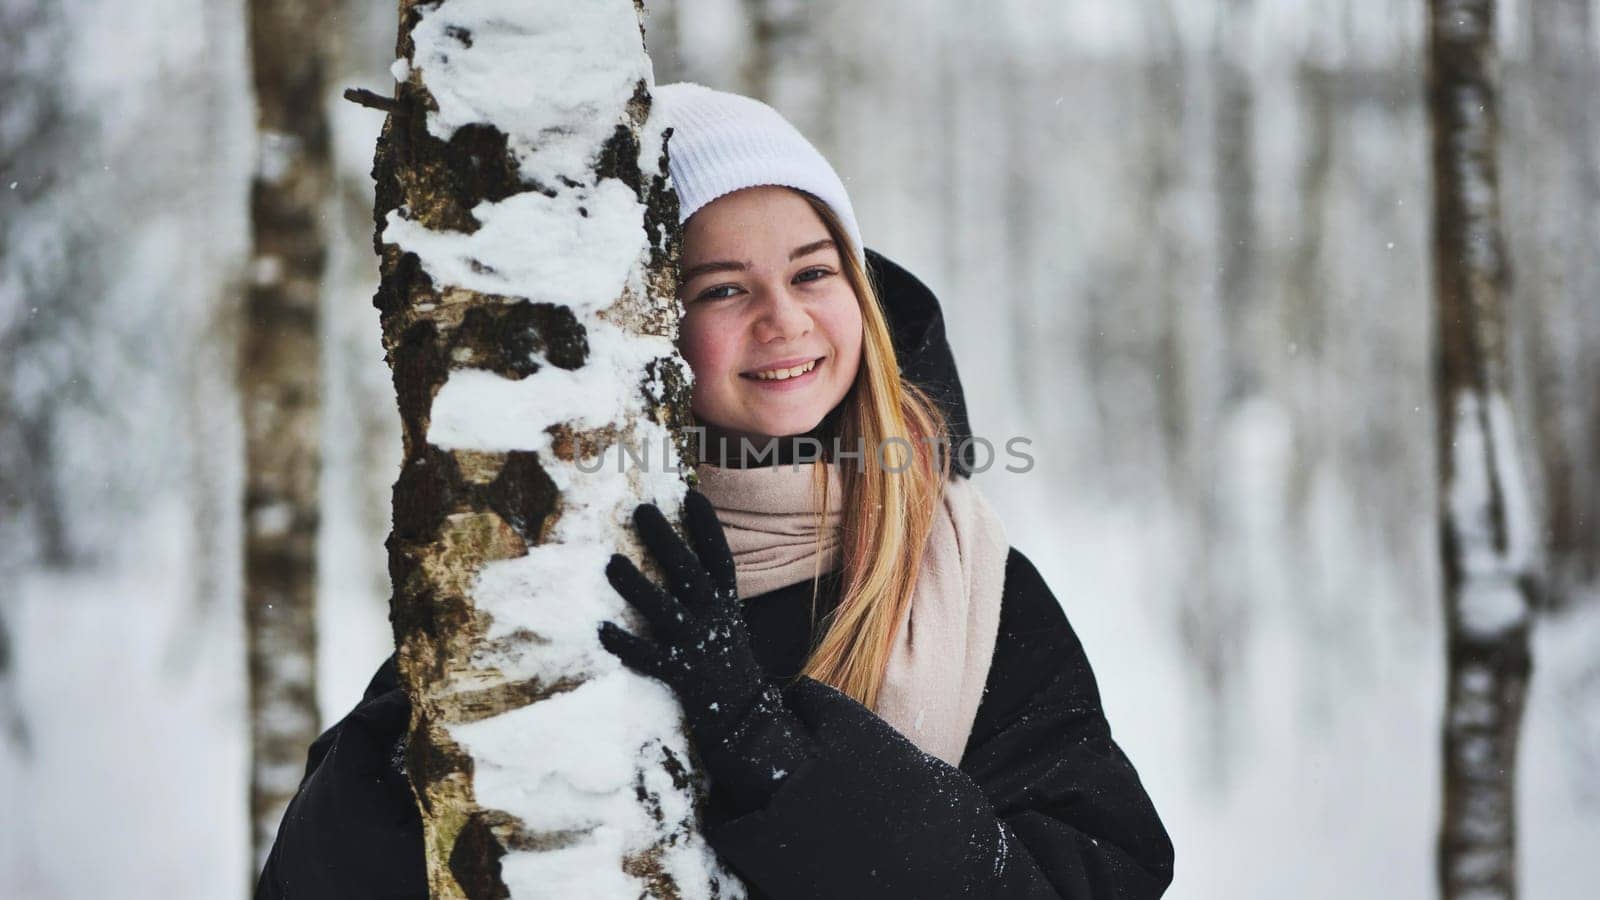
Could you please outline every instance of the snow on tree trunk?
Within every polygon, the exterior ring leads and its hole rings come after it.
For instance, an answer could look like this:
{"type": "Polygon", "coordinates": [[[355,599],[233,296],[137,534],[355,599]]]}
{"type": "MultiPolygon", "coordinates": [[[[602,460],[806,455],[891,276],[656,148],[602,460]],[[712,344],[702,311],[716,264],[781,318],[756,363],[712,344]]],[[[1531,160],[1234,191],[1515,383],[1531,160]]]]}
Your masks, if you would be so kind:
{"type": "Polygon", "coordinates": [[[1509,397],[1504,313],[1507,273],[1501,230],[1496,149],[1498,120],[1493,0],[1431,0],[1429,79],[1435,206],[1434,241],[1438,463],[1441,472],[1440,534],[1447,631],[1447,689],[1443,736],[1443,808],[1436,860],[1443,898],[1510,898],[1516,895],[1515,775],[1520,724],[1530,670],[1529,621],[1535,582],[1535,527],[1519,459],[1509,397]]]}
{"type": "Polygon", "coordinates": [[[376,298],[402,419],[403,455],[388,546],[401,676],[414,706],[404,759],[422,811],[430,891],[435,898],[546,897],[710,897],[742,894],[696,831],[698,786],[676,702],[666,687],[628,672],[599,646],[595,630],[602,619],[634,621],[602,573],[615,549],[641,556],[625,523],[635,503],[649,499],[675,516],[683,494],[681,451],[672,432],[686,413],[690,372],[676,353],[675,196],[667,182],[662,128],[649,125],[651,66],[643,47],[638,4],[626,0],[544,3],[403,0],[395,75],[400,83],[375,156],[376,220],[382,277],[376,298]],[[624,446],[644,457],[622,466],[624,446]]]}
{"type": "Polygon", "coordinates": [[[327,26],[332,0],[253,0],[249,6],[249,41],[258,112],[258,168],[251,186],[251,212],[254,244],[242,342],[240,381],[246,451],[244,515],[244,575],[251,727],[251,811],[256,872],[260,870],[286,806],[303,774],[306,747],[317,735],[314,602],[318,521],[320,376],[318,311],[326,252],[322,213],[332,190],[329,126],[323,108],[328,65],[327,26]]]}

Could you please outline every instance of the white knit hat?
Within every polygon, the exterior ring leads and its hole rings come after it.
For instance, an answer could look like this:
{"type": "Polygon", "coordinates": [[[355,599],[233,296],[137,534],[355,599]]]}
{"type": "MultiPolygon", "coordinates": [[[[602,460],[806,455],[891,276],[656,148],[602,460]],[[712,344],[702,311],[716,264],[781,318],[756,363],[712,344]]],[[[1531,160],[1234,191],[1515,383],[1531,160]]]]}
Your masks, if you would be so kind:
{"type": "Polygon", "coordinates": [[[652,124],[675,129],[668,143],[669,169],[679,197],[681,224],[702,207],[721,196],[745,188],[764,185],[784,186],[807,191],[827,203],[843,224],[858,261],[864,262],[864,248],[849,197],[839,176],[818,150],[779,112],[759,100],[687,82],[656,86],[653,91],[652,124]]]}

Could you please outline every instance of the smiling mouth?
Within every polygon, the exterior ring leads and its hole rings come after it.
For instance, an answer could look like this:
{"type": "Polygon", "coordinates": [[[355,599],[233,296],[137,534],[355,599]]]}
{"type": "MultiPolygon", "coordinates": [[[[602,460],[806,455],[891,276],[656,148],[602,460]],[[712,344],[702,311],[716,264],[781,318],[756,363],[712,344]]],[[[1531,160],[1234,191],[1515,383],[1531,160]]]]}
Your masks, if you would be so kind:
{"type": "Polygon", "coordinates": [[[759,381],[783,381],[802,376],[812,371],[819,365],[823,358],[819,358],[791,367],[762,370],[748,373],[741,373],[741,377],[759,381]]]}

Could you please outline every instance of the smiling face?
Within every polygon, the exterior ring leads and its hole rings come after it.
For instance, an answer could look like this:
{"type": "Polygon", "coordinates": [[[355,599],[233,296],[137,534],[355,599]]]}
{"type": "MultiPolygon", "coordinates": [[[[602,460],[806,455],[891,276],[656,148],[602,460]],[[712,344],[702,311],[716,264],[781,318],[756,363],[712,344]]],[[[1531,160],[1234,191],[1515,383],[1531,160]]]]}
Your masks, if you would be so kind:
{"type": "Polygon", "coordinates": [[[683,235],[680,292],[686,311],[680,327],[680,350],[696,376],[690,405],[700,424],[734,438],[766,439],[807,433],[846,396],[861,366],[862,322],[858,300],[843,271],[840,253],[821,218],[802,195],[784,187],[762,186],[735,191],[700,208],[686,223],[683,235]]]}

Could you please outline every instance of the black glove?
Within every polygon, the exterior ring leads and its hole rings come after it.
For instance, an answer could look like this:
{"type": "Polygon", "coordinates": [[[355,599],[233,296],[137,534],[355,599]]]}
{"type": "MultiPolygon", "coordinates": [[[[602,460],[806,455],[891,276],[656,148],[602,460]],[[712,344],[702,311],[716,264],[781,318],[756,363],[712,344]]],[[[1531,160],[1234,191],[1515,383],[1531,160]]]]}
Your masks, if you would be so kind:
{"type": "Polygon", "coordinates": [[[685,499],[686,525],[695,550],[683,544],[656,505],[642,504],[634,512],[635,529],[673,587],[670,595],[645,578],[627,557],[614,554],[605,570],[610,583],[649,623],[654,641],[638,637],[608,621],[600,625],[599,639],[603,646],[633,670],[666,683],[677,695],[688,721],[690,735],[714,784],[725,788],[733,805],[743,812],[762,807],[784,777],[813,753],[802,722],[786,707],[776,684],[766,677],[752,652],[737,594],[734,562],[711,502],[692,489],[685,499]]]}

